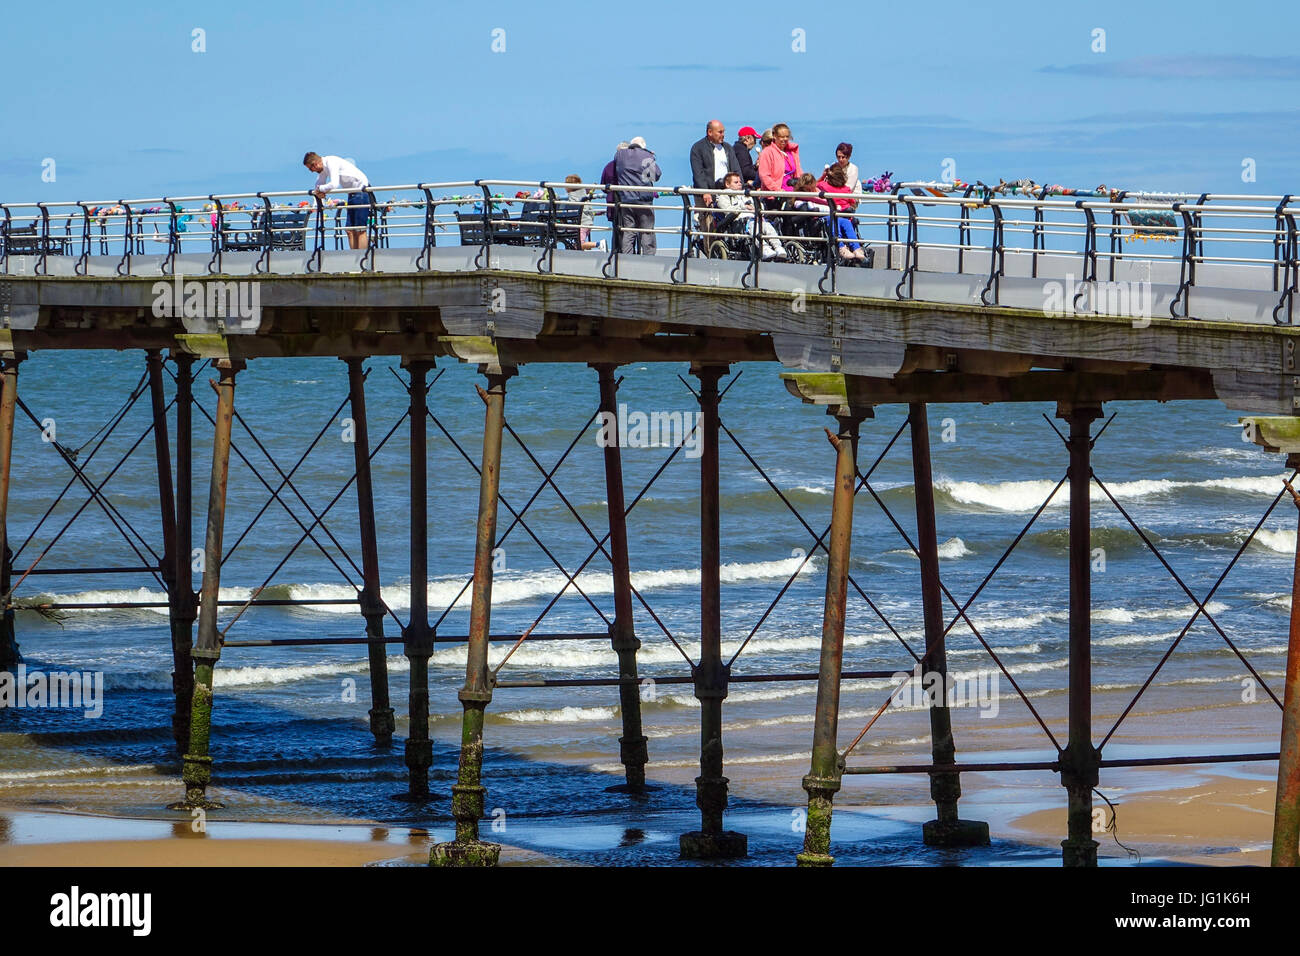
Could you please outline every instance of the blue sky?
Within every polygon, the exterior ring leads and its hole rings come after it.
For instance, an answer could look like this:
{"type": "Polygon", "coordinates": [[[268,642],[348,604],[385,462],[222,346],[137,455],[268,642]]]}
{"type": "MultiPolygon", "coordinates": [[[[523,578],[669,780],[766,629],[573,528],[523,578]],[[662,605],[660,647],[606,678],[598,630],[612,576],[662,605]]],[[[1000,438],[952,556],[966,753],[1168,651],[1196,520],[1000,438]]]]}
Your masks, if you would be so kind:
{"type": "Polygon", "coordinates": [[[1212,192],[1300,193],[1300,58],[1294,51],[1300,12],[1283,3],[1081,4],[840,5],[746,4],[650,3],[343,3],[284,0],[161,3],[52,1],[5,5],[4,89],[0,94],[0,202],[113,199],[300,188],[312,181],[299,162],[307,148],[355,157],[374,184],[489,178],[558,179],[571,172],[594,179],[619,140],[642,134],[659,156],[669,184],[688,180],[687,152],[711,116],[725,121],[730,139],[740,126],[789,122],[808,166],[827,162],[840,139],[851,141],[864,176],[892,169],[899,178],[937,178],[947,157],[965,181],[1026,178],[1069,185],[1212,192]],[[195,28],[205,30],[206,53],[191,51],[195,28]],[[41,181],[45,158],[55,159],[56,181],[41,181]],[[1240,180],[1246,158],[1255,160],[1256,182],[1240,180]],[[504,30],[505,52],[491,51],[495,29],[504,30]],[[1105,30],[1105,52],[1093,52],[1095,28],[1105,30]],[[795,30],[803,31],[807,52],[793,51],[795,30]]]}

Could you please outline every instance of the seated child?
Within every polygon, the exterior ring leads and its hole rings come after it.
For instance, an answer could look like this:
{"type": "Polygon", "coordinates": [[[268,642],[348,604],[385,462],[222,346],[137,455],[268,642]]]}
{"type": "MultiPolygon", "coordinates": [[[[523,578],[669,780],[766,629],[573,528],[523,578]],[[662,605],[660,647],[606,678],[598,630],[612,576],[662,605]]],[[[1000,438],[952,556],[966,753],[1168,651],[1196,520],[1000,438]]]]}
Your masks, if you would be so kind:
{"type": "MultiPolygon", "coordinates": [[[[738,220],[747,223],[747,231],[753,236],[756,219],[754,212],[754,200],[750,197],[738,193],[743,187],[742,178],[738,172],[729,172],[723,179],[723,190],[734,191],[738,194],[719,193],[715,195],[715,206],[720,213],[735,213],[738,220]]],[[[778,233],[771,222],[764,220],[762,224],[762,246],[761,257],[765,260],[783,259],[785,255],[784,247],[777,237],[778,233]]]]}
{"type": "MultiPolygon", "coordinates": [[[[859,239],[851,214],[856,201],[848,198],[843,199],[832,197],[828,202],[834,202],[837,213],[832,224],[832,218],[829,214],[824,218],[828,226],[833,226],[841,240],[849,239],[854,240],[859,239]]],[[[840,166],[836,165],[829,168],[822,179],[815,184],[815,189],[822,192],[849,195],[852,191],[847,184],[845,170],[840,166]]],[[[846,263],[853,264],[860,262],[865,263],[866,254],[860,242],[850,242],[840,241],[839,246],[840,256],[846,263]]],[[[818,198],[817,202],[826,207],[828,201],[818,198]]]]}

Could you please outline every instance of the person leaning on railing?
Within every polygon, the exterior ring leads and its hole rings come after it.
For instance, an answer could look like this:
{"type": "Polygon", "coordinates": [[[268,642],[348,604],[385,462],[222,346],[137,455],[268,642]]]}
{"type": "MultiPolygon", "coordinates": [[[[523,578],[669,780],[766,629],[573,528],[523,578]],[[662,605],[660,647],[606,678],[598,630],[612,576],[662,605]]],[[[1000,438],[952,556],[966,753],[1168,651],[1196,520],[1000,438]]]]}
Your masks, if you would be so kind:
{"type": "Polygon", "coordinates": [[[349,190],[345,226],[350,248],[364,250],[368,245],[367,226],[372,209],[370,193],[364,191],[369,185],[368,178],[353,163],[334,155],[321,156],[314,152],[306,152],[302,165],[319,175],[312,193],[322,199],[333,190],[344,189],[349,190]]]}

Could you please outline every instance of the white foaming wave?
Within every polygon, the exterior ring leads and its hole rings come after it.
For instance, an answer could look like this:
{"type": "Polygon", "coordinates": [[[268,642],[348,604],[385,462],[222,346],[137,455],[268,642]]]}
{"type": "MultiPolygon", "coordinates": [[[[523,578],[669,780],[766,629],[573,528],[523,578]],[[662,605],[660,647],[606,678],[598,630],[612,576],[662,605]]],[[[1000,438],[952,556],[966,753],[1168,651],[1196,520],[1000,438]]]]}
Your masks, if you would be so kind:
{"type": "MultiPolygon", "coordinates": [[[[1144,610],[1131,610],[1124,608],[1106,608],[1093,610],[1091,616],[1093,620],[1115,623],[1128,624],[1138,620],[1183,619],[1189,618],[1196,610],[1194,605],[1189,604],[1181,607],[1144,610]]],[[[1228,610],[1228,605],[1217,601],[1210,601],[1206,606],[1206,610],[1214,616],[1228,610]]]]}
{"type": "Polygon", "coordinates": [[[362,673],[368,671],[368,662],[358,662],[313,664],[309,665],[221,667],[215,668],[213,674],[214,688],[262,685],[276,685],[352,673],[362,673]]]}
{"type": "Polygon", "coordinates": [[[619,708],[612,706],[580,707],[576,706],[567,706],[556,710],[535,709],[505,712],[495,715],[503,719],[525,723],[573,723],[610,720],[618,715],[619,708]]]}
{"type": "MultiPolygon", "coordinates": [[[[1027,512],[1035,510],[1052,491],[1056,483],[1046,480],[1029,480],[986,483],[967,481],[956,481],[944,478],[935,482],[936,487],[958,503],[1007,512],[1027,512]]],[[[1116,499],[1136,499],[1170,494],[1180,490],[1194,488],[1260,495],[1275,495],[1287,473],[1270,476],[1231,477],[1188,482],[1165,479],[1142,479],[1133,481],[1108,483],[1107,487],[1116,499]]],[[[1051,498],[1050,505],[1058,508],[1069,503],[1069,485],[1062,485],[1051,498]]],[[[1091,501],[1108,501],[1102,489],[1094,484],[1090,491],[1091,501]]]]}
{"type": "MultiPolygon", "coordinates": [[[[493,583],[493,605],[515,603],[553,595],[567,585],[567,579],[556,571],[495,575],[493,583]]],[[[817,571],[818,559],[792,558],[769,561],[725,564],[720,569],[721,582],[735,584],[761,580],[787,578],[799,570],[801,575],[817,571]]],[[[51,603],[116,603],[141,602],[158,603],[160,607],[144,609],[163,617],[167,616],[167,594],[141,586],[137,589],[93,590],[60,594],[38,594],[32,600],[51,603]]],[[[657,589],[700,585],[701,573],[697,567],[632,572],[631,583],[641,591],[657,589]]],[[[468,608],[473,590],[465,585],[466,579],[457,575],[428,581],[429,599],[431,607],[446,607],[455,599],[457,607],[468,608]]],[[[348,584],[296,583],[287,585],[288,598],[299,601],[356,599],[358,591],[348,584]]],[[[593,571],[580,574],[575,581],[589,595],[607,595],[613,592],[612,572],[593,571]]],[[[410,588],[407,583],[381,587],[382,600],[392,609],[410,609],[410,588]]],[[[250,587],[221,587],[218,598],[223,601],[246,601],[252,594],[250,587]]],[[[312,605],[313,611],[355,616],[358,612],[355,604],[312,605]]],[[[565,596],[577,597],[571,587],[565,596]]]]}
{"type": "Polygon", "coordinates": [[[1165,642],[1176,638],[1180,632],[1175,631],[1161,634],[1131,634],[1093,640],[1094,646],[1126,646],[1165,642]]]}
{"type": "MultiPolygon", "coordinates": [[[[993,651],[999,655],[1032,654],[1040,653],[1042,649],[1040,644],[1036,642],[1024,645],[1005,647],[993,647],[993,651]]],[[[981,646],[973,648],[950,649],[946,652],[949,657],[968,655],[978,655],[987,653],[981,646]]]]}
{"type": "MultiPolygon", "coordinates": [[[[729,766],[756,764],[778,763],[798,760],[807,761],[811,755],[808,751],[799,751],[794,753],[728,757],[725,763],[729,766]]],[[[699,758],[661,761],[651,761],[646,764],[646,770],[699,767],[699,758]]],[[[589,765],[587,769],[593,772],[623,774],[625,767],[620,763],[600,763],[589,765]]]]}
{"type": "MultiPolygon", "coordinates": [[[[970,555],[974,553],[960,537],[953,537],[938,545],[938,556],[942,559],[954,559],[970,555]]],[[[910,549],[902,548],[885,552],[889,554],[904,554],[917,558],[916,553],[910,549]]]]}
{"type": "Polygon", "coordinates": [[[1284,554],[1295,554],[1297,546],[1297,532],[1293,530],[1272,531],[1262,528],[1255,534],[1252,544],[1269,551],[1284,554]]]}
{"type": "Polygon", "coordinates": [[[154,773],[165,773],[164,769],[154,765],[124,765],[122,766],[89,766],[65,768],[52,770],[35,770],[0,772],[0,780],[11,785],[25,781],[69,777],[78,777],[154,773]]]}

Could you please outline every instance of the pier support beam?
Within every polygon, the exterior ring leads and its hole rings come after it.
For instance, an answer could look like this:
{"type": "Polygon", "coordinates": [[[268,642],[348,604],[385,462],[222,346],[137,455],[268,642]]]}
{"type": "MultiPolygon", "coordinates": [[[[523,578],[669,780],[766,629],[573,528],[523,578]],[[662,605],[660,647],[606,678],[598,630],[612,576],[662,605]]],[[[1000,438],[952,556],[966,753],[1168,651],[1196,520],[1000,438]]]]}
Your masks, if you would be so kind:
{"type": "Polygon", "coordinates": [[[487,667],[493,575],[493,552],[495,548],[506,380],[515,373],[515,368],[487,367],[488,391],[480,393],[486,405],[472,597],[465,684],[458,696],[463,705],[462,739],[457,782],[452,788],[452,813],[457,825],[455,841],[436,845],[430,850],[430,864],[440,866],[496,866],[502,847],[479,840],[479,821],[484,815],[486,790],[481,784],[484,714],[492,698],[492,678],[487,667]]]}
{"type": "MultiPolygon", "coordinates": [[[[950,710],[947,704],[947,667],[944,634],[943,596],[940,577],[927,404],[911,402],[909,410],[917,523],[917,548],[920,561],[922,597],[926,650],[922,672],[940,675],[937,687],[944,688],[940,704],[929,706],[933,762],[935,766],[955,764],[955,743],[952,732],[950,710]]],[[[961,787],[958,773],[930,773],[930,791],[937,808],[937,818],[922,825],[925,845],[940,847],[984,846],[990,843],[988,823],[959,820],[958,809],[961,787]]]]}
{"type": "Polygon", "coordinates": [[[378,746],[390,746],[395,727],[394,711],[390,704],[386,649],[384,641],[384,611],[380,596],[380,582],[366,405],[362,359],[352,357],[345,359],[348,368],[358,511],[362,557],[363,585],[360,596],[360,609],[365,621],[368,643],[368,658],[371,692],[370,729],[378,746]]]}
{"type": "Polygon", "coordinates": [[[410,682],[408,700],[409,727],[404,756],[408,772],[410,800],[423,800],[429,797],[428,781],[432,760],[432,745],[429,734],[428,662],[432,652],[432,632],[428,617],[427,429],[427,373],[434,363],[424,359],[410,359],[404,363],[410,373],[410,580],[411,598],[410,619],[403,636],[405,653],[410,663],[410,682]]]}
{"type": "MultiPolygon", "coordinates": [[[[1271,860],[1273,867],[1295,867],[1300,865],[1300,609],[1296,602],[1300,595],[1300,548],[1295,556],[1289,638],[1284,696],[1271,860]]],[[[1300,452],[1288,455],[1287,468],[1294,469],[1300,466],[1300,452]]],[[[1300,510],[1300,497],[1296,497],[1296,505],[1300,510]]]]}
{"type": "MultiPolygon", "coordinates": [[[[171,454],[166,415],[166,402],[163,384],[163,359],[160,349],[149,349],[146,354],[146,365],[150,391],[163,548],[159,569],[168,597],[169,622],[173,619],[177,598],[178,565],[176,551],[176,506],[172,475],[171,454]]],[[[184,754],[187,741],[180,739],[174,713],[173,718],[173,730],[179,753],[184,754]]],[[[174,663],[176,658],[175,636],[174,631],[172,637],[174,663]]],[[[175,695],[177,680],[173,672],[173,690],[175,695]]],[[[187,660],[190,648],[187,641],[185,652],[187,660]]]]}
{"type": "Polygon", "coordinates": [[[193,655],[195,667],[189,746],[183,758],[183,779],[186,789],[185,800],[172,805],[173,809],[217,808],[222,806],[207,799],[206,789],[211,777],[212,759],[209,754],[211,714],[213,701],[213,673],[221,652],[221,636],[218,630],[218,606],[223,545],[223,538],[236,375],[244,366],[240,360],[219,360],[213,364],[221,377],[213,386],[217,394],[212,463],[198,629],[193,655]]]}
{"type": "Polygon", "coordinates": [[[1068,793],[1068,836],[1062,843],[1064,865],[1068,867],[1096,866],[1098,844],[1092,837],[1092,792],[1099,782],[1100,751],[1092,745],[1091,629],[1090,534],[1090,423],[1101,416],[1100,405],[1072,405],[1060,403],[1056,415],[1069,423],[1069,663],[1068,744],[1059,755],[1062,782],[1068,793]]]}
{"type": "Polygon", "coordinates": [[[702,412],[701,501],[701,659],[693,669],[695,694],[701,705],[701,774],[697,779],[697,805],[701,812],[701,829],[680,836],[680,856],[690,859],[721,859],[747,856],[747,836],[723,829],[723,817],[727,802],[728,779],[723,775],[722,706],[728,691],[729,667],[723,663],[721,656],[719,450],[718,382],[728,367],[715,365],[693,365],[691,371],[700,381],[699,400],[702,412]]]}
{"type": "MultiPolygon", "coordinates": [[[[620,687],[620,708],[623,730],[620,740],[620,759],[625,768],[625,784],[609,788],[620,792],[639,793],[645,790],[645,766],[648,761],[647,740],[642,730],[641,703],[636,655],[641,645],[635,635],[625,507],[625,498],[620,447],[616,438],[603,448],[606,483],[610,549],[612,564],[615,618],[610,628],[611,645],[618,659],[620,687]]],[[[617,384],[614,377],[617,366],[611,363],[599,363],[592,366],[599,373],[600,411],[606,422],[615,424],[609,433],[615,436],[621,434],[618,428],[617,384]]]]}
{"type": "Polygon", "coordinates": [[[189,746],[194,673],[192,655],[194,621],[197,616],[197,603],[192,581],[193,524],[192,519],[192,393],[194,356],[178,351],[171,354],[177,370],[176,405],[175,543],[173,580],[169,594],[169,610],[174,668],[172,675],[174,700],[173,731],[178,753],[183,756],[189,746]]]}
{"type": "Polygon", "coordinates": [[[830,852],[830,836],[833,798],[841,786],[843,766],[838,749],[838,723],[848,576],[851,549],[853,511],[856,482],[856,454],[862,413],[853,414],[845,406],[833,406],[827,410],[837,416],[838,429],[831,442],[837,453],[832,505],[832,521],[829,538],[821,649],[810,773],[802,781],[808,800],[803,850],[796,858],[799,866],[830,866],[834,862],[830,852]]]}
{"type": "Polygon", "coordinates": [[[14,610],[8,606],[12,601],[11,593],[12,555],[7,539],[7,517],[11,471],[11,461],[17,393],[18,366],[24,355],[12,353],[8,356],[0,358],[0,598],[4,605],[0,610],[0,670],[10,669],[22,661],[16,639],[14,610]]]}

